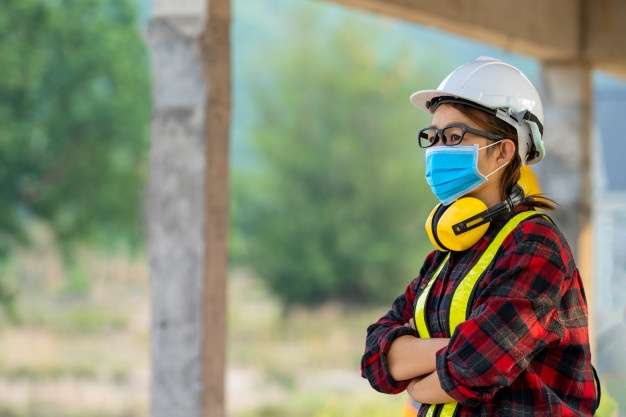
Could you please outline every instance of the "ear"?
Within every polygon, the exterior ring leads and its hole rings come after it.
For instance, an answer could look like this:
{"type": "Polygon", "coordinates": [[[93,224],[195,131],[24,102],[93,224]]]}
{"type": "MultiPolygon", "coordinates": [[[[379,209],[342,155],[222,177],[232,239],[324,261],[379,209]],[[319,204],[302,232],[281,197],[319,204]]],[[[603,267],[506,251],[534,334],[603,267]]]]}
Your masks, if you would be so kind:
{"type": "Polygon", "coordinates": [[[514,142],[509,139],[503,139],[500,143],[499,149],[499,153],[496,158],[499,165],[506,163],[512,160],[514,156],[516,151],[514,142]]]}

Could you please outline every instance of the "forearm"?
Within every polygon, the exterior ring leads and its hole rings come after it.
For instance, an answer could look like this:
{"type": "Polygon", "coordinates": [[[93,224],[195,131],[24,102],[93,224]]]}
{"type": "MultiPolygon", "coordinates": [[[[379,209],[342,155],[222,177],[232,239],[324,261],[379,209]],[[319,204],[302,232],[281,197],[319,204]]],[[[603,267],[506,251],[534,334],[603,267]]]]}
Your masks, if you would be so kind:
{"type": "Polygon", "coordinates": [[[442,389],[436,372],[433,372],[423,378],[415,378],[408,386],[407,391],[410,397],[415,401],[426,404],[439,404],[456,401],[451,397],[442,389]]]}
{"type": "Polygon", "coordinates": [[[392,377],[397,381],[401,381],[410,379],[436,371],[436,352],[447,345],[450,339],[446,338],[442,338],[422,339],[407,335],[397,338],[393,343],[387,355],[387,366],[392,377]]]}

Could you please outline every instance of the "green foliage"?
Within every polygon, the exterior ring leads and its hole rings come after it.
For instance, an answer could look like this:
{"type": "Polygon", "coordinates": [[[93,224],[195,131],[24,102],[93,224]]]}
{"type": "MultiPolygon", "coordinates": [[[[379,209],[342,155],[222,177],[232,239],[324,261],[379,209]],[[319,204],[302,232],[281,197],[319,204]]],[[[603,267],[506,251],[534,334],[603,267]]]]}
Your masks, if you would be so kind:
{"type": "Polygon", "coordinates": [[[617,415],[618,409],[618,404],[616,400],[612,397],[604,392],[603,392],[600,405],[593,416],[602,417],[612,417],[617,415]]]}
{"type": "Polygon", "coordinates": [[[252,138],[260,160],[249,171],[234,173],[232,212],[235,231],[231,247],[235,262],[249,264],[287,304],[298,303],[314,304],[330,299],[360,302],[388,302],[417,274],[425,254],[430,249],[422,224],[435,202],[423,179],[423,156],[415,142],[414,131],[428,120],[409,104],[408,95],[417,89],[435,84],[418,66],[409,45],[389,45],[375,38],[365,22],[356,19],[344,19],[334,24],[318,19],[312,8],[295,17],[289,35],[282,39],[281,47],[272,51],[271,59],[254,68],[253,92],[257,115],[252,138]]]}
{"type": "Polygon", "coordinates": [[[145,176],[150,104],[147,54],[137,26],[136,5],[130,0],[4,0],[0,17],[0,66],[2,73],[0,80],[0,207],[0,259],[6,257],[12,246],[28,242],[27,223],[32,218],[46,221],[66,251],[79,239],[108,243],[121,239],[138,241],[140,236],[140,202],[145,176]]]}
{"type": "Polygon", "coordinates": [[[599,417],[610,417],[616,415],[616,410],[626,410],[626,375],[623,373],[611,373],[613,372],[600,375],[600,379],[602,383],[602,391],[601,402],[596,414],[599,417]]]}

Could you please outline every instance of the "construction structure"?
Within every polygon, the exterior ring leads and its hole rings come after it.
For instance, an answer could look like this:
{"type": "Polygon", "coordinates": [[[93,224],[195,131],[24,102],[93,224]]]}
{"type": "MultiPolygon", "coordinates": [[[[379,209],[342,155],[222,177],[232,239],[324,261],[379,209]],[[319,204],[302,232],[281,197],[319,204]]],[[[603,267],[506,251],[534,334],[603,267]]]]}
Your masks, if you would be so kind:
{"type": "MultiPolygon", "coordinates": [[[[154,86],[149,189],[147,203],[149,260],[152,303],[152,369],[151,412],[154,417],[224,417],[225,413],[226,305],[228,181],[228,143],[230,120],[230,0],[154,0],[148,39],[151,51],[154,86]]],[[[509,51],[526,55],[541,61],[545,123],[547,162],[538,166],[538,174],[544,191],[562,204],[563,208],[554,216],[577,253],[588,291],[592,292],[593,261],[591,247],[591,161],[594,153],[591,144],[591,72],[596,69],[626,77],[626,3],[619,0],[530,0],[521,4],[490,0],[333,0],[340,4],[418,23],[491,44],[509,51]]]]}

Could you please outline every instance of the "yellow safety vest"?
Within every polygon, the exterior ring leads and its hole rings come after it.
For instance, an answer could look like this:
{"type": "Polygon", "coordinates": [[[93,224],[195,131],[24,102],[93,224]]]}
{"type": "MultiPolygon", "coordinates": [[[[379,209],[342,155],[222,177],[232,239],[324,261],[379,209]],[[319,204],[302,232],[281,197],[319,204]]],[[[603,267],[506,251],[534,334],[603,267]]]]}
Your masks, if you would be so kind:
{"type": "MultiPolygon", "coordinates": [[[[531,217],[543,214],[536,211],[524,211],[512,217],[499,232],[467,274],[458,285],[453,294],[450,308],[449,327],[449,334],[452,335],[458,325],[465,321],[469,317],[470,305],[469,307],[470,298],[479,279],[491,263],[506,237],[523,221],[531,217]]],[[[431,336],[426,322],[425,307],[432,286],[449,259],[449,252],[416,301],[414,319],[420,338],[430,338],[431,336]]],[[[450,402],[450,403],[430,405],[426,417],[453,417],[457,408],[458,402],[450,402]]]]}

